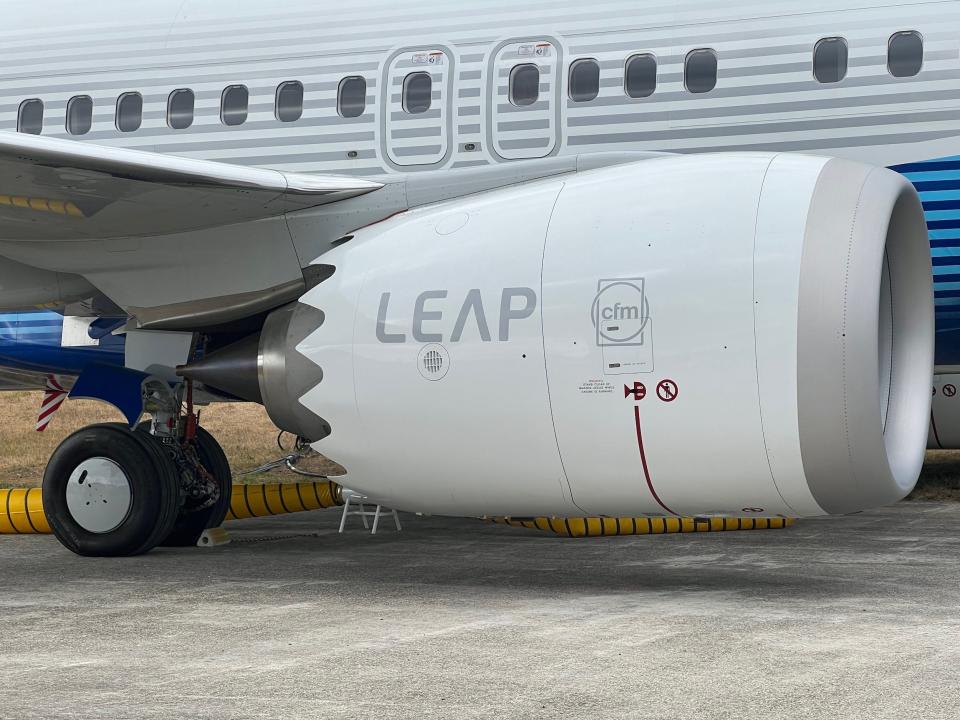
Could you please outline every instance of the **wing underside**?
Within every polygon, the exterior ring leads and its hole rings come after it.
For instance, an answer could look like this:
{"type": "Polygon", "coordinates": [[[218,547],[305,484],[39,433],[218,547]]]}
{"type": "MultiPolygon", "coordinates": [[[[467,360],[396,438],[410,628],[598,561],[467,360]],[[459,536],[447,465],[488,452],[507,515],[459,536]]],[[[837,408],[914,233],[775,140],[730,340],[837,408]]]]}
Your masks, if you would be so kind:
{"type": "Polygon", "coordinates": [[[378,189],[380,184],[348,177],[307,175],[86,144],[79,142],[6,132],[0,134],[0,238],[11,241],[105,239],[163,235],[267,218],[350,198],[378,189]]]}

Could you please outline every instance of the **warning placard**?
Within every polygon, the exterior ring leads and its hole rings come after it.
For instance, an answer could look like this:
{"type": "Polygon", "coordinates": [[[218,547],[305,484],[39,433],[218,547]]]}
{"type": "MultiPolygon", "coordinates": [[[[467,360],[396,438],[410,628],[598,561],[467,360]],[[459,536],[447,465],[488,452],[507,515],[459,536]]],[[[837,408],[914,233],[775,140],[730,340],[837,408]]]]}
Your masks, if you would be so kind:
{"type": "Polygon", "coordinates": [[[579,393],[587,395],[595,395],[610,394],[614,392],[614,385],[606,380],[600,379],[593,379],[582,382],[579,388],[579,393]]]}
{"type": "Polygon", "coordinates": [[[657,394],[660,400],[669,403],[675,401],[679,394],[679,388],[676,382],[670,379],[666,379],[659,382],[657,388],[657,394]]]}

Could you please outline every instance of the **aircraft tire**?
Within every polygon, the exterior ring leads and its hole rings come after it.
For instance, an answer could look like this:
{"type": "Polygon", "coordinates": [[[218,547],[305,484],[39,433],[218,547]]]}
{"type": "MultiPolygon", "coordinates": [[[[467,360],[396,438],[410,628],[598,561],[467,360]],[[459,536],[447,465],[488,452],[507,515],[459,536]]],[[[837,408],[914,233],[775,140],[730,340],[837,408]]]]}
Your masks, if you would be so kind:
{"type": "Polygon", "coordinates": [[[77,555],[97,557],[140,555],[154,548],[169,534],[176,520],[181,503],[178,475],[175,464],[157,443],[117,423],[88,426],[72,434],[55,450],[48,463],[43,478],[43,504],[51,529],[61,543],[77,555]]]}
{"type": "MultiPolygon", "coordinates": [[[[216,504],[201,511],[189,512],[182,506],[173,528],[159,545],[170,547],[191,547],[196,545],[204,530],[219,527],[223,522],[230,507],[232,488],[232,474],[228,460],[222,448],[214,436],[202,427],[198,427],[196,439],[198,457],[204,468],[211,473],[219,486],[220,496],[216,504]]],[[[145,433],[149,432],[150,423],[141,423],[136,430],[145,433]]]]}

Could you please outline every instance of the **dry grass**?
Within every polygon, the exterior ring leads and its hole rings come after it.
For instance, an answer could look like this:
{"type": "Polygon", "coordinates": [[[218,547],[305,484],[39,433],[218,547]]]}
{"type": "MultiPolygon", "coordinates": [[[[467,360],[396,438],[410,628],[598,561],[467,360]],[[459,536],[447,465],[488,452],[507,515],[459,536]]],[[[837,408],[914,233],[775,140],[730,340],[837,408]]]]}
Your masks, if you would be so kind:
{"type": "MultiPolygon", "coordinates": [[[[43,470],[49,456],[65,437],[84,426],[100,422],[124,421],[119,412],[107,404],[92,401],[70,400],[64,404],[44,433],[36,433],[34,428],[43,393],[29,392],[0,393],[2,413],[0,427],[0,487],[36,486],[41,483],[43,470]]],[[[240,472],[278,458],[281,454],[276,442],[278,431],[261,406],[253,404],[217,404],[201,410],[201,422],[222,444],[235,472],[240,472]]],[[[324,458],[316,457],[304,462],[302,467],[311,471],[333,475],[342,474],[342,468],[324,458]]],[[[298,477],[292,473],[275,471],[269,478],[278,480],[298,477]]],[[[263,475],[244,479],[262,481],[263,475]]],[[[292,440],[285,435],[285,444],[292,440]]]]}
{"type": "Polygon", "coordinates": [[[928,451],[923,471],[917,487],[908,499],[913,500],[947,500],[960,501],[960,451],[928,451]]]}

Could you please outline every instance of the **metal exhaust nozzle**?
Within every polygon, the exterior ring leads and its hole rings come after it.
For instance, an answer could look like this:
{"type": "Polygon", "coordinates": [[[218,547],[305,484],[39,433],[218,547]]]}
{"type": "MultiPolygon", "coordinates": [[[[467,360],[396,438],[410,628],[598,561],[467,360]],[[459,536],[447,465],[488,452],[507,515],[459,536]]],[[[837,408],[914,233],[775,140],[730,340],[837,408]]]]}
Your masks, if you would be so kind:
{"type": "Polygon", "coordinates": [[[210,388],[250,402],[263,403],[258,376],[258,360],[260,341],[260,334],[253,334],[213,352],[199,360],[177,368],[178,376],[201,383],[210,388]]]}

